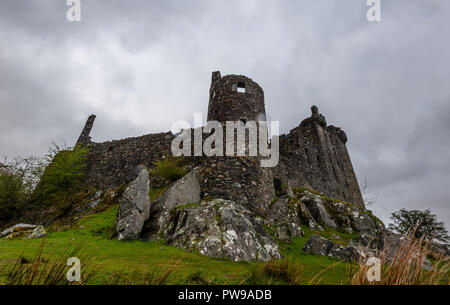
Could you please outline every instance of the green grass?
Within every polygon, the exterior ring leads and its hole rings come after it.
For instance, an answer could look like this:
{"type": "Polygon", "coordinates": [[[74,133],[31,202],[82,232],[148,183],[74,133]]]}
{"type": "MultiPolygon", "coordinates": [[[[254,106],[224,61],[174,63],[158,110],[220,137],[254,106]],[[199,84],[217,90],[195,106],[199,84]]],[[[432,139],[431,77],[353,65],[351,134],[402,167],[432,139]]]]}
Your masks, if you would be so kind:
{"type": "Polygon", "coordinates": [[[149,196],[151,202],[152,201],[160,197],[164,192],[167,188],[168,187],[162,187],[158,188],[150,188],[149,192],[149,196]]]}
{"type": "Polygon", "coordinates": [[[313,231],[306,226],[302,226],[305,236],[293,238],[291,242],[282,244],[281,246],[283,254],[286,258],[300,265],[302,269],[302,276],[300,284],[309,284],[310,282],[319,272],[324,272],[314,280],[313,284],[325,284],[329,285],[344,284],[348,284],[349,278],[349,269],[352,267],[350,263],[344,262],[340,263],[339,259],[331,257],[326,257],[305,253],[302,249],[306,243],[313,234],[318,234],[325,237],[334,234],[341,236],[345,240],[351,237],[339,232],[327,230],[328,231],[313,231]]]}
{"type": "MultiPolygon", "coordinates": [[[[102,284],[112,283],[119,274],[150,273],[156,268],[163,269],[175,265],[175,269],[167,283],[175,284],[194,283],[238,284],[246,283],[252,271],[264,265],[264,263],[258,263],[232,262],[226,259],[217,259],[204,257],[198,253],[185,251],[176,247],[167,245],[162,242],[152,242],[132,241],[126,242],[109,239],[111,235],[117,212],[117,205],[105,211],[87,216],[65,231],[59,232],[49,232],[43,252],[43,259],[52,261],[67,249],[69,245],[80,246],[83,254],[93,256],[93,262],[98,266],[99,270],[95,283],[102,284]]],[[[313,232],[305,228],[305,237],[295,238],[291,243],[282,245],[283,256],[292,264],[301,271],[298,284],[307,284],[321,271],[326,270],[313,282],[323,284],[346,284],[348,280],[348,263],[343,263],[330,268],[334,264],[338,263],[337,259],[312,255],[303,252],[302,248],[313,232]]],[[[0,239],[0,284],[5,277],[7,272],[22,254],[26,259],[32,259],[41,244],[41,240],[34,240],[20,239],[12,240],[0,239]]],[[[281,279],[271,283],[278,284],[287,284],[281,279]]]]}

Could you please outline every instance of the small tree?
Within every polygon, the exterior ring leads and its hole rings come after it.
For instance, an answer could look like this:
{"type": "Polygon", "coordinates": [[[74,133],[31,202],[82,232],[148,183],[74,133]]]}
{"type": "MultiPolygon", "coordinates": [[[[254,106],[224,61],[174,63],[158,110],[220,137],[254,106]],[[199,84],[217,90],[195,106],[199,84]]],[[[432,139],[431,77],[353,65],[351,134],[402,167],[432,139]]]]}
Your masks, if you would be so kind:
{"type": "Polygon", "coordinates": [[[428,209],[424,211],[416,210],[410,210],[402,209],[391,214],[391,218],[393,222],[388,228],[402,234],[412,234],[416,238],[422,238],[428,241],[434,240],[446,243],[449,238],[447,230],[446,230],[443,222],[438,222],[436,216],[428,209]]]}

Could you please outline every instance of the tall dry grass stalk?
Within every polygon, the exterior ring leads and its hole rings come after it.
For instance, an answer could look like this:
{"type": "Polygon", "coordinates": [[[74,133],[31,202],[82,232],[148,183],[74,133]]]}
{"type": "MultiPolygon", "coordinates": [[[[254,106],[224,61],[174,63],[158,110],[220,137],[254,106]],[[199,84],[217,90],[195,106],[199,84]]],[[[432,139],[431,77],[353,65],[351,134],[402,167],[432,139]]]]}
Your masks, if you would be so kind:
{"type": "Polygon", "coordinates": [[[12,268],[7,274],[5,281],[0,284],[7,285],[82,285],[91,284],[94,280],[97,273],[97,267],[92,264],[92,257],[80,253],[80,248],[70,245],[58,256],[54,259],[48,260],[43,258],[43,253],[45,245],[45,238],[41,243],[35,255],[34,259],[30,261],[23,256],[20,256],[12,268]],[[80,271],[81,269],[81,282],[72,281],[74,282],[68,281],[66,275],[70,267],[67,264],[67,260],[72,257],[78,257],[81,262],[80,271]]]}
{"type": "Polygon", "coordinates": [[[357,263],[357,269],[350,280],[350,284],[355,285],[446,285],[450,285],[449,270],[449,258],[441,255],[437,258],[431,270],[423,269],[424,263],[431,252],[429,243],[419,239],[409,239],[405,238],[400,243],[397,250],[393,254],[389,254],[388,248],[378,252],[377,258],[381,261],[381,274],[380,281],[369,281],[367,275],[373,266],[366,265],[366,259],[360,257],[357,263]]]}

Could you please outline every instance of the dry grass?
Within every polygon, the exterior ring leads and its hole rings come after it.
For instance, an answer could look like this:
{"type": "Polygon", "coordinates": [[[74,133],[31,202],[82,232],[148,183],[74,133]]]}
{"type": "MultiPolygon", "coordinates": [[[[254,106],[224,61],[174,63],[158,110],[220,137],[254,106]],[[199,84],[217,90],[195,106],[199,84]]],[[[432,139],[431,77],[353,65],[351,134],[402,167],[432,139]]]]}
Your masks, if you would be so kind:
{"type": "Polygon", "coordinates": [[[359,259],[357,269],[350,280],[350,284],[357,285],[443,285],[450,285],[449,272],[449,261],[448,257],[439,256],[433,265],[432,270],[424,270],[423,265],[430,253],[430,244],[418,239],[409,239],[405,238],[400,244],[396,252],[389,258],[387,250],[380,251],[377,257],[381,262],[381,274],[380,281],[368,281],[367,274],[372,267],[365,264],[366,260],[362,258],[359,259]]]}

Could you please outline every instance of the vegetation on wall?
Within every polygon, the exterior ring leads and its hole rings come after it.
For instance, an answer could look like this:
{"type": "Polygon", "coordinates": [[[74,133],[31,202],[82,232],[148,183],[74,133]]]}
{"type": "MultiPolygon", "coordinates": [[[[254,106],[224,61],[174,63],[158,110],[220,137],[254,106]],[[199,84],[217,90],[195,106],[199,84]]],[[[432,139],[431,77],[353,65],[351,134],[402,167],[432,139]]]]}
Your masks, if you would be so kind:
{"type": "Polygon", "coordinates": [[[175,181],[184,176],[187,172],[185,168],[182,163],[183,163],[183,159],[181,158],[167,157],[159,161],[154,162],[155,167],[150,170],[150,174],[153,176],[161,177],[165,179],[169,183],[175,181]]]}
{"type": "Polygon", "coordinates": [[[82,183],[82,179],[85,173],[86,165],[85,159],[88,149],[82,146],[77,146],[71,150],[67,150],[59,151],[55,156],[52,162],[47,166],[35,191],[35,200],[39,202],[39,204],[46,206],[55,206],[62,212],[69,208],[72,202],[71,198],[74,194],[76,192],[80,190],[82,183]]]}

